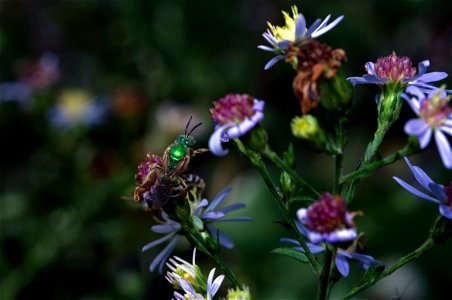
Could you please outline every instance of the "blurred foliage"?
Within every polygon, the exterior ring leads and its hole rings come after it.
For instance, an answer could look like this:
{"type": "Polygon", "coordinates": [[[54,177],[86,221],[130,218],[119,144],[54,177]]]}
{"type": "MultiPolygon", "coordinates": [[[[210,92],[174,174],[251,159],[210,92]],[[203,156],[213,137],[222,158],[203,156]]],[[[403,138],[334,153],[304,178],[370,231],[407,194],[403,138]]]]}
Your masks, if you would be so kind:
{"type": "MultiPolygon", "coordinates": [[[[152,221],[134,202],[125,199],[133,193],[135,167],[147,152],[159,154],[181,133],[190,115],[205,124],[196,133],[199,147],[205,147],[213,126],[208,115],[211,102],[230,92],[245,92],[267,101],[264,125],[268,129],[272,146],[282,153],[290,139],[290,121],[299,110],[291,89],[293,70],[281,63],[264,73],[263,66],[270,56],[255,47],[264,42],[260,34],[266,30],[266,21],[281,23],[280,11],[296,3],[310,24],[317,17],[345,15],[345,21],[320,40],[347,51],[349,63],[345,66],[350,75],[362,75],[364,63],[394,51],[411,57],[414,63],[430,58],[430,70],[452,72],[451,9],[448,1],[274,1],[46,1],[0,1],[0,78],[2,95],[15,84],[30,91],[29,95],[0,102],[1,186],[0,299],[28,299],[34,297],[53,299],[104,298],[133,299],[169,299],[172,289],[161,275],[148,273],[148,264],[155,253],[141,253],[141,247],[156,237],[149,231],[152,221]],[[44,74],[37,63],[45,52],[58,58],[58,79],[37,87],[44,74]],[[54,112],[62,111],[71,117],[65,126],[54,122],[54,112]],[[81,91],[85,98],[62,100],[68,91],[81,91]],[[97,114],[92,105],[97,103],[102,107],[97,114]],[[92,113],[92,120],[83,118],[92,113]]],[[[235,188],[230,201],[247,203],[247,213],[255,222],[242,224],[239,231],[225,223],[224,229],[236,240],[236,248],[223,254],[244,283],[249,284],[255,299],[294,299],[300,296],[315,297],[315,280],[306,266],[270,253],[287,233],[273,221],[281,219],[256,171],[247,169],[244,159],[232,152],[227,158],[215,159],[206,154],[195,170],[206,180],[209,198],[228,185],[235,188]]],[[[413,197],[392,181],[392,175],[410,179],[408,168],[401,162],[377,172],[375,177],[363,181],[352,210],[362,210],[365,215],[357,221],[360,229],[366,233],[368,250],[375,258],[390,262],[415,248],[422,242],[437,213],[437,207],[413,197]]],[[[363,294],[364,298],[387,298],[406,288],[405,298],[442,298],[451,279],[451,241],[442,248],[436,249],[363,294]]],[[[346,170],[352,170],[376,126],[375,89],[358,87],[354,97],[352,123],[345,163],[346,170]]],[[[296,143],[300,173],[324,191],[331,186],[332,162],[296,143]]],[[[452,175],[443,170],[435,145],[412,160],[439,182],[449,181],[452,175]]],[[[401,128],[412,113],[405,109],[383,146],[383,153],[388,154],[403,146],[406,139],[401,128]]],[[[335,287],[332,297],[339,296],[355,283],[361,271],[354,267],[351,275],[335,287]]],[[[191,251],[187,243],[176,248],[176,255],[189,259],[191,251]]],[[[207,266],[208,260],[199,260],[207,266]]]]}

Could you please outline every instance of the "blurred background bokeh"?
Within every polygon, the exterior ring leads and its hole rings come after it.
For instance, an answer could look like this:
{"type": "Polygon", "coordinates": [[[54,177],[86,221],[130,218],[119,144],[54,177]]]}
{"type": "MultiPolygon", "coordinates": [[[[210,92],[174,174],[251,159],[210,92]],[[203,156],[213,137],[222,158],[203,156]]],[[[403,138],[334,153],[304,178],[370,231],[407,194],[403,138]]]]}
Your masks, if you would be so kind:
{"type": "MultiPolygon", "coordinates": [[[[267,72],[262,68],[271,55],[255,48],[265,42],[261,35],[266,29],[266,21],[282,25],[281,11],[297,4],[309,24],[319,17],[346,15],[343,22],[319,40],[347,52],[348,62],[345,66],[348,75],[359,76],[364,73],[364,63],[395,51],[412,58],[414,64],[429,58],[431,71],[452,72],[452,11],[448,1],[208,1],[62,1],[0,0],[0,221],[0,299],[170,299],[171,287],[160,274],[148,272],[148,266],[158,249],[141,254],[141,247],[157,237],[149,230],[153,222],[130,197],[133,191],[136,167],[149,151],[159,155],[182,132],[189,117],[204,124],[194,134],[200,147],[205,147],[213,126],[208,112],[212,102],[230,92],[247,93],[266,101],[264,125],[268,130],[272,147],[282,152],[292,139],[288,123],[300,111],[291,89],[294,73],[288,64],[279,63],[267,72]]],[[[236,248],[222,252],[226,261],[244,283],[250,286],[254,299],[306,299],[315,297],[316,281],[306,265],[269,253],[287,233],[275,221],[281,219],[277,208],[255,170],[248,168],[245,160],[232,151],[226,158],[205,155],[194,168],[207,182],[206,196],[210,199],[225,187],[234,187],[227,201],[247,203],[241,214],[251,216],[255,221],[236,225],[225,224],[223,229],[235,239],[236,248]]],[[[351,209],[365,212],[357,221],[359,229],[366,232],[367,248],[371,255],[390,264],[422,243],[438,211],[437,206],[412,196],[392,180],[393,174],[413,183],[413,178],[405,164],[400,162],[376,172],[375,176],[363,181],[351,209]]],[[[451,240],[441,248],[436,248],[363,293],[362,298],[384,299],[404,293],[403,299],[446,299],[452,280],[452,244],[451,240]]],[[[376,126],[375,86],[360,86],[355,91],[345,164],[346,171],[352,171],[376,126]]],[[[333,161],[328,157],[309,150],[303,142],[295,141],[299,172],[321,190],[330,190],[332,182],[333,161]]],[[[413,157],[412,162],[421,166],[439,183],[450,182],[452,175],[443,168],[436,147],[432,142],[427,150],[413,157]]],[[[402,125],[414,115],[406,106],[382,147],[382,155],[388,155],[407,143],[402,125]]],[[[343,295],[358,279],[363,271],[353,264],[351,275],[336,285],[331,297],[343,295]]],[[[175,250],[176,255],[189,259],[192,251],[187,243],[181,243],[175,250]]],[[[214,266],[201,254],[198,261],[206,271],[214,266]]]]}

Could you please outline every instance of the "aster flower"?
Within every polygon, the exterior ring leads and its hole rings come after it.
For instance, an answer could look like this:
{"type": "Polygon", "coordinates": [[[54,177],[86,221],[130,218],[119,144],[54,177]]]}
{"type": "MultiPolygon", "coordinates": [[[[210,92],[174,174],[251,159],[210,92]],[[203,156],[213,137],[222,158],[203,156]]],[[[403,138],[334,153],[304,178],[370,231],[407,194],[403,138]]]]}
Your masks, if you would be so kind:
{"type": "MultiPolygon", "coordinates": [[[[375,259],[371,256],[351,251],[345,250],[338,248],[335,255],[335,263],[336,267],[341,275],[345,277],[349,275],[349,260],[353,260],[359,262],[362,267],[367,270],[369,267],[384,266],[384,263],[380,261],[375,259]]],[[[323,252],[326,248],[326,244],[319,245],[311,243],[306,243],[311,253],[316,254],[323,252]]],[[[299,242],[293,239],[283,238],[279,241],[289,243],[295,245],[294,249],[301,252],[305,252],[299,243],[299,242]]]]}
{"type": "Polygon", "coordinates": [[[421,149],[425,149],[430,142],[433,133],[443,164],[449,169],[452,169],[452,153],[451,146],[446,135],[452,136],[452,108],[449,104],[450,96],[446,96],[446,93],[441,89],[432,90],[427,94],[417,87],[413,86],[407,88],[406,92],[401,95],[408,103],[418,117],[410,120],[406,123],[404,129],[407,134],[415,136],[418,138],[421,149]]]}
{"type": "Polygon", "coordinates": [[[292,17],[286,12],[282,11],[285,21],[285,26],[275,26],[268,22],[269,29],[264,33],[262,35],[267,42],[272,46],[270,47],[263,45],[257,47],[262,50],[276,53],[278,55],[273,58],[265,65],[265,69],[269,69],[271,67],[277,62],[285,58],[288,51],[291,45],[298,46],[310,40],[310,39],[319,37],[333,28],[343,19],[343,15],[339,17],[332,22],[328,24],[331,15],[328,15],[324,20],[318,19],[308,28],[306,28],[306,21],[304,16],[298,13],[298,10],[296,6],[292,6],[292,17]]]}
{"type": "Polygon", "coordinates": [[[358,212],[348,212],[346,208],[346,203],[344,199],[338,195],[332,195],[329,193],[324,193],[319,200],[316,201],[307,208],[302,208],[297,211],[297,216],[303,227],[300,228],[305,236],[314,244],[319,244],[324,242],[335,243],[350,241],[357,237],[357,233],[354,227],[353,218],[360,213],[358,212]]]}
{"type": "Polygon", "coordinates": [[[188,299],[199,300],[212,300],[213,296],[217,293],[224,279],[225,275],[220,275],[214,281],[215,268],[212,269],[209,274],[207,280],[195,263],[196,249],[194,249],[193,256],[193,262],[191,264],[176,256],[174,259],[170,259],[171,264],[167,264],[171,271],[167,272],[166,279],[177,289],[183,290],[184,295],[176,291],[174,293],[174,297],[178,300],[184,300],[188,299]]]}
{"type": "Polygon", "coordinates": [[[427,191],[432,195],[426,194],[402,180],[397,177],[393,177],[402,187],[411,193],[417,196],[422,198],[433,202],[439,205],[439,211],[441,215],[450,220],[452,220],[452,182],[447,185],[442,185],[434,182],[420,167],[412,165],[409,160],[405,156],[405,160],[410,169],[418,183],[427,191]]]}
{"type": "Polygon", "coordinates": [[[180,237],[179,231],[181,230],[181,224],[175,221],[171,220],[167,214],[163,210],[161,214],[165,223],[157,225],[152,226],[151,230],[155,233],[161,234],[165,234],[165,236],[150,243],[144,246],[142,249],[143,252],[148,250],[165,242],[169,241],[165,247],[154,259],[151,263],[150,267],[150,271],[153,272],[158,265],[159,269],[159,272],[162,273],[164,264],[168,258],[171,254],[175,247],[180,237]]]}
{"type": "Polygon", "coordinates": [[[102,121],[107,109],[106,101],[105,97],[92,97],[88,91],[77,89],[69,89],[64,91],[63,91],[55,106],[50,109],[48,114],[50,121],[55,128],[70,128],[79,125],[83,125],[90,126],[98,124],[102,121]]]}
{"type": "Polygon", "coordinates": [[[215,126],[215,130],[209,140],[209,148],[214,155],[221,156],[227,155],[228,151],[222,147],[222,143],[226,142],[232,139],[238,138],[244,135],[259,123],[264,118],[263,110],[265,102],[254,98],[245,94],[229,94],[213,103],[214,107],[210,109],[215,126]]]}
{"type": "Polygon", "coordinates": [[[395,84],[399,83],[403,86],[410,85],[416,85],[439,81],[447,77],[447,73],[443,72],[434,72],[426,73],[426,69],[430,64],[429,60],[425,60],[419,63],[417,70],[412,65],[410,58],[403,56],[398,56],[394,53],[385,57],[378,58],[376,62],[367,62],[365,66],[367,73],[361,77],[349,77],[348,79],[353,85],[364,84],[375,84],[380,85],[395,84]]]}
{"type": "Polygon", "coordinates": [[[245,204],[241,203],[232,204],[225,207],[221,209],[216,209],[225,199],[227,195],[231,192],[232,188],[227,188],[221,192],[210,202],[206,199],[202,199],[196,206],[194,210],[193,219],[198,221],[198,227],[202,226],[206,226],[207,229],[212,237],[216,239],[218,235],[219,242],[222,246],[229,249],[234,246],[232,239],[227,235],[210,224],[214,222],[246,221],[250,221],[253,220],[249,217],[240,217],[226,218],[226,214],[235,210],[240,209],[245,207],[245,204]]]}

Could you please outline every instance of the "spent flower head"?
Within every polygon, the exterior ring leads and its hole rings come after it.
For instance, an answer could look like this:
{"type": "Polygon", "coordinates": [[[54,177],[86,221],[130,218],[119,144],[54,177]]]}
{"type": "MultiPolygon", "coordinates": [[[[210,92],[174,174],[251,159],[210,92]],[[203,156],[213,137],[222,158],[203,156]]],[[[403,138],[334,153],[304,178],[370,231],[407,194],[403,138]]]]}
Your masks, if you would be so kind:
{"type": "Polygon", "coordinates": [[[439,205],[439,211],[441,215],[450,220],[452,220],[452,181],[448,184],[442,185],[435,182],[418,166],[413,166],[405,156],[405,160],[416,180],[424,189],[430,193],[430,195],[426,194],[397,177],[393,177],[402,187],[411,193],[417,196],[422,198],[433,202],[439,205]]]}
{"type": "Polygon", "coordinates": [[[222,143],[226,142],[232,139],[238,138],[244,135],[256,126],[264,117],[263,110],[265,102],[254,98],[252,96],[245,94],[229,94],[214,102],[213,106],[210,110],[215,126],[215,130],[209,140],[209,148],[214,155],[221,156],[227,155],[228,151],[222,147],[222,143]]]}
{"type": "Polygon", "coordinates": [[[346,206],[346,202],[341,196],[328,193],[324,193],[321,197],[307,208],[302,208],[297,211],[297,215],[298,219],[304,227],[302,228],[305,234],[312,243],[317,244],[324,242],[333,243],[331,244],[350,241],[357,237],[357,233],[354,227],[353,218],[360,212],[348,212],[346,206]]]}
{"type": "Polygon", "coordinates": [[[430,90],[426,95],[420,88],[413,86],[407,88],[406,92],[401,95],[408,103],[413,110],[418,116],[418,118],[413,118],[406,123],[404,129],[407,134],[418,138],[421,149],[425,149],[430,142],[432,134],[434,136],[437,147],[444,165],[450,170],[452,167],[452,153],[451,146],[446,135],[452,136],[452,108],[449,103],[450,101],[450,96],[447,96],[443,89],[430,90]]]}

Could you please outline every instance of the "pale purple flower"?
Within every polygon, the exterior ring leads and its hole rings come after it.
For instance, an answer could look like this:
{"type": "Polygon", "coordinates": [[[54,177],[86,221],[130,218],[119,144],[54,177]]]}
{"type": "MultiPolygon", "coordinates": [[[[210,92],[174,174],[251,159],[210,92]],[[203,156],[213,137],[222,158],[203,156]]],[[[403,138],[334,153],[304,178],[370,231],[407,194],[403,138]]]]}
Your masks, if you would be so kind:
{"type": "Polygon", "coordinates": [[[215,239],[218,237],[219,243],[224,247],[229,249],[234,247],[234,243],[230,237],[210,224],[214,222],[248,221],[253,220],[249,217],[238,217],[226,218],[226,214],[238,209],[244,208],[247,205],[240,203],[232,204],[220,209],[216,209],[225,199],[227,195],[231,192],[232,188],[227,188],[221,192],[210,202],[206,199],[202,199],[199,203],[194,210],[194,216],[198,217],[202,222],[202,226],[206,226],[207,229],[212,237],[215,239]]]}
{"type": "MultiPolygon", "coordinates": [[[[367,270],[369,267],[384,266],[384,263],[380,261],[375,259],[371,256],[355,252],[351,252],[338,248],[335,255],[335,263],[336,267],[342,276],[346,277],[349,273],[349,260],[354,260],[360,263],[363,268],[367,270]]],[[[326,244],[319,245],[311,243],[306,243],[311,253],[316,254],[325,251],[326,244]]],[[[294,245],[293,249],[305,253],[299,242],[293,239],[283,238],[279,241],[290,243],[294,245]]]]}
{"type": "Polygon", "coordinates": [[[419,63],[417,70],[412,66],[412,62],[408,57],[398,56],[394,53],[389,56],[378,58],[376,62],[367,62],[365,66],[367,73],[361,77],[351,77],[347,78],[353,85],[364,84],[375,84],[380,85],[395,84],[399,82],[404,86],[409,85],[421,85],[426,83],[439,81],[447,77],[447,73],[443,72],[434,72],[426,73],[426,70],[430,63],[427,59],[419,63]]]}
{"type": "Polygon", "coordinates": [[[142,249],[143,252],[148,250],[165,242],[169,241],[163,250],[155,257],[151,263],[150,267],[150,271],[153,272],[158,265],[159,271],[162,274],[164,265],[168,258],[171,254],[175,247],[180,237],[179,231],[181,230],[181,224],[175,221],[171,220],[167,214],[162,211],[162,218],[164,219],[165,223],[152,226],[151,230],[155,233],[161,234],[165,234],[165,236],[150,243],[144,246],[142,249]]]}
{"type": "Polygon", "coordinates": [[[450,97],[446,96],[446,92],[441,89],[431,90],[426,94],[420,89],[414,86],[407,88],[406,93],[400,94],[408,103],[412,109],[418,116],[418,118],[413,118],[406,123],[404,129],[407,134],[418,138],[421,149],[425,149],[430,142],[432,135],[434,135],[435,141],[443,163],[448,169],[452,169],[452,152],[450,143],[446,136],[452,136],[452,108],[449,104],[450,97]]]}
{"type": "Polygon", "coordinates": [[[271,46],[259,45],[258,48],[262,50],[276,53],[278,55],[273,58],[265,65],[265,69],[269,69],[271,67],[277,62],[285,58],[285,55],[290,45],[300,45],[310,40],[310,39],[319,37],[333,28],[343,19],[343,16],[338,17],[328,25],[331,15],[328,15],[324,20],[318,19],[308,28],[306,28],[306,21],[303,14],[299,14],[296,6],[292,6],[292,17],[286,12],[282,12],[285,19],[285,27],[274,26],[268,22],[269,29],[265,33],[261,34],[264,38],[271,46]]]}
{"type": "Polygon", "coordinates": [[[214,107],[210,109],[211,114],[215,125],[215,129],[209,140],[209,148],[214,155],[223,156],[227,154],[229,150],[222,148],[222,143],[226,142],[232,139],[238,138],[246,134],[262,120],[264,116],[263,111],[265,102],[254,98],[245,94],[229,94],[213,103],[214,107]]]}
{"type": "Polygon", "coordinates": [[[442,185],[434,182],[420,167],[412,165],[409,160],[405,156],[405,160],[416,180],[426,191],[428,191],[431,195],[426,194],[402,180],[397,177],[393,177],[402,187],[411,193],[417,196],[422,198],[433,202],[439,205],[439,211],[441,215],[448,219],[452,220],[452,182],[447,185],[442,185]]]}
{"type": "Polygon", "coordinates": [[[353,223],[353,219],[356,213],[351,213],[347,211],[345,200],[338,195],[332,195],[329,193],[324,193],[319,200],[316,201],[307,208],[302,208],[297,211],[297,215],[298,219],[303,226],[300,229],[305,236],[314,244],[319,244],[324,242],[335,243],[350,241],[357,237],[357,233],[353,223]]]}
{"type": "Polygon", "coordinates": [[[69,89],[63,91],[56,104],[49,109],[48,116],[53,127],[60,129],[72,128],[78,125],[93,126],[102,122],[108,110],[108,105],[107,107],[108,100],[106,96],[100,96],[94,97],[87,91],[79,89],[69,89]]]}

